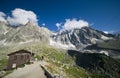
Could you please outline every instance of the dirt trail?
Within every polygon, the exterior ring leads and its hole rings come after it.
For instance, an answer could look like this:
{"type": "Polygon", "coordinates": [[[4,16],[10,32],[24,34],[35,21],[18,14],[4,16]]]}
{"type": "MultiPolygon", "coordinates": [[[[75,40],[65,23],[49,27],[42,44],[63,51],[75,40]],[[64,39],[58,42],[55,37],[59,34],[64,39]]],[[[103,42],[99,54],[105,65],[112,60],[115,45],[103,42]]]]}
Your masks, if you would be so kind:
{"type": "Polygon", "coordinates": [[[20,68],[19,68],[15,70],[10,74],[4,77],[5,78],[46,78],[46,75],[45,77],[44,72],[40,66],[40,62],[34,62],[34,64],[28,65],[24,66],[26,67],[20,68]]]}

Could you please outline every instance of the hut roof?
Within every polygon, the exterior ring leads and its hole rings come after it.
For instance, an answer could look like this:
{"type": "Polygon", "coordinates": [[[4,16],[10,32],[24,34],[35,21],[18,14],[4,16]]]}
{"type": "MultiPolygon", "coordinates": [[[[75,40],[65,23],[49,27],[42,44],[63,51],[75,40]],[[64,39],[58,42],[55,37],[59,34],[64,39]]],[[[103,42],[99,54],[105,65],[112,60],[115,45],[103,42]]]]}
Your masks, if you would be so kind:
{"type": "Polygon", "coordinates": [[[22,49],[20,50],[19,50],[15,52],[9,53],[8,56],[18,53],[28,53],[33,55],[35,54],[31,52],[23,49],[22,49]]]}

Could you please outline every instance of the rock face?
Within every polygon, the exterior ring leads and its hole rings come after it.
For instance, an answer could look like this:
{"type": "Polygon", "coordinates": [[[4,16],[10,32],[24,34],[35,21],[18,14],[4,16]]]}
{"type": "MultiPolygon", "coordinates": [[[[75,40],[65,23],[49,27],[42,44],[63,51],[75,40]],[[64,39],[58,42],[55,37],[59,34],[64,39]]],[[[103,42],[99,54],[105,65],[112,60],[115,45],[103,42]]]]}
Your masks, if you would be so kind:
{"type": "Polygon", "coordinates": [[[24,26],[20,26],[16,27],[10,26],[8,24],[1,22],[0,23],[0,45],[6,45],[12,43],[10,44],[15,44],[20,43],[21,44],[29,42],[33,42],[38,41],[46,43],[49,43],[51,33],[47,28],[41,27],[38,26],[33,24],[30,22],[29,22],[25,25],[24,26]]]}
{"type": "Polygon", "coordinates": [[[54,41],[58,42],[62,42],[60,43],[68,45],[70,44],[74,45],[77,49],[80,49],[88,45],[92,44],[96,44],[97,41],[102,41],[107,40],[113,37],[114,36],[110,35],[104,33],[100,31],[95,30],[89,27],[84,27],[80,29],[68,30],[70,31],[67,30],[62,32],[58,32],[57,34],[53,36],[54,41]]]}

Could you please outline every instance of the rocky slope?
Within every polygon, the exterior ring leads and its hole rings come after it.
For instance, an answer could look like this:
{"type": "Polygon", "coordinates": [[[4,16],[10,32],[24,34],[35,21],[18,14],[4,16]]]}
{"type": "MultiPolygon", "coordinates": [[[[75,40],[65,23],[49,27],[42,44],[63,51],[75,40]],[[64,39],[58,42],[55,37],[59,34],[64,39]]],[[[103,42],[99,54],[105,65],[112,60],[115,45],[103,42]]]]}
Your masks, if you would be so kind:
{"type": "Polygon", "coordinates": [[[16,26],[8,26],[10,25],[2,22],[0,22],[0,45],[6,45],[11,44],[9,45],[15,44],[19,44],[17,43],[22,44],[32,42],[36,42],[37,41],[45,43],[49,43],[51,33],[52,32],[47,29],[47,28],[36,26],[38,25],[35,25],[30,22],[29,21],[26,25],[22,26],[14,27],[16,26]]]}
{"type": "Polygon", "coordinates": [[[100,31],[95,30],[89,27],[84,27],[80,29],[68,30],[70,31],[67,30],[62,32],[58,32],[56,36],[55,34],[53,37],[56,42],[61,42],[63,44],[70,44],[74,45],[77,49],[80,49],[88,45],[92,44],[96,44],[97,41],[102,41],[107,40],[113,38],[113,36],[108,34],[106,34],[100,31]]]}

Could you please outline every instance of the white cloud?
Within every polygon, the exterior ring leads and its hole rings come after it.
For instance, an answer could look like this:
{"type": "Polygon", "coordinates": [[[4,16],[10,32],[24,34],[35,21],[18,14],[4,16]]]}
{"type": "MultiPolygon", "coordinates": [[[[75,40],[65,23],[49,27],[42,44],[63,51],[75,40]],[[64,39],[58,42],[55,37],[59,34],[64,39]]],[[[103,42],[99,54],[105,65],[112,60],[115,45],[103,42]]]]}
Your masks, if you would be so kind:
{"type": "Polygon", "coordinates": [[[43,23],[42,26],[45,26],[47,24],[43,23]]]}
{"type": "Polygon", "coordinates": [[[109,32],[107,31],[102,31],[106,34],[109,34],[109,32]]]}
{"type": "Polygon", "coordinates": [[[112,34],[116,33],[116,32],[112,30],[110,31],[102,31],[107,34],[112,34]]]}
{"type": "Polygon", "coordinates": [[[61,23],[56,23],[57,28],[58,27],[61,26],[61,23]]]}
{"type": "Polygon", "coordinates": [[[80,19],[81,20],[74,19],[70,20],[72,19],[66,19],[66,21],[63,26],[63,29],[68,30],[77,29],[81,29],[83,27],[88,27],[89,26],[88,22],[85,21],[80,19]]]}
{"type": "Polygon", "coordinates": [[[12,11],[12,17],[8,16],[7,18],[7,22],[8,21],[10,25],[14,26],[23,25],[27,24],[29,21],[35,24],[37,24],[37,20],[38,22],[36,14],[32,11],[28,11],[23,9],[17,8],[16,9],[12,11]]]}
{"type": "Polygon", "coordinates": [[[61,25],[63,24],[61,23],[56,23],[56,25],[59,31],[61,25]]]}
{"type": "Polygon", "coordinates": [[[0,21],[5,22],[6,22],[5,15],[6,17],[6,14],[2,12],[0,12],[0,21]]]}
{"type": "Polygon", "coordinates": [[[75,19],[66,19],[65,23],[56,23],[56,26],[59,27],[57,28],[61,30],[61,32],[65,30],[79,29],[81,29],[83,27],[88,27],[89,25],[89,23],[88,22],[81,19],[78,20],[74,18],[75,19]]]}

